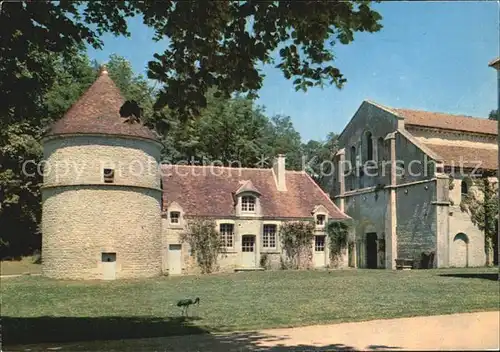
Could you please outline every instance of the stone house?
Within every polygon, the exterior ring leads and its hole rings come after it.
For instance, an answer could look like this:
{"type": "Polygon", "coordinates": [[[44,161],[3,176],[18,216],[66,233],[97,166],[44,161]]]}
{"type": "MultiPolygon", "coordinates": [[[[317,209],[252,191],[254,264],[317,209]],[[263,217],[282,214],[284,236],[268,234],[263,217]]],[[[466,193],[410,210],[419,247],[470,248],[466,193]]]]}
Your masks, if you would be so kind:
{"type": "Polygon", "coordinates": [[[396,268],[396,259],[412,259],[415,267],[460,267],[485,265],[485,235],[471,221],[469,214],[460,209],[462,198],[475,191],[471,181],[477,174],[490,175],[490,182],[497,182],[496,172],[498,163],[497,122],[484,119],[414,110],[389,108],[370,101],[364,101],[339,137],[340,150],[334,158],[339,172],[335,173],[332,193],[340,209],[354,219],[355,243],[350,260],[351,265],[362,268],[396,268]]]}
{"type": "Polygon", "coordinates": [[[279,268],[283,251],[279,234],[280,225],[286,221],[314,221],[316,225],[314,240],[311,244],[312,258],[308,258],[312,267],[325,267],[330,265],[325,225],[330,221],[344,221],[349,219],[305,172],[285,170],[285,156],[279,155],[275,158],[272,168],[237,168],[212,166],[170,165],[162,165],[163,193],[163,271],[172,274],[178,274],[192,272],[197,270],[188,245],[180,242],[180,234],[185,231],[189,219],[213,219],[223,238],[225,253],[219,257],[220,270],[242,270],[259,268],[261,258],[266,257],[272,269],[279,268]]]}
{"type": "Polygon", "coordinates": [[[136,121],[123,110],[125,101],[104,67],[97,80],[42,139],[44,158],[44,180],[42,188],[42,272],[44,276],[60,279],[111,279],[152,277],[163,273],[176,274],[196,271],[188,246],[180,242],[179,235],[190,217],[210,217],[216,221],[227,248],[227,254],[221,260],[221,269],[257,268],[264,253],[268,255],[273,267],[277,266],[280,251],[279,226],[285,220],[310,220],[316,222],[316,235],[311,247],[313,253],[312,264],[317,267],[328,266],[328,249],[324,226],[330,221],[349,220],[305,172],[285,171],[285,157],[279,155],[272,169],[244,169],[186,166],[160,166],[162,146],[154,132],[136,121]]]}

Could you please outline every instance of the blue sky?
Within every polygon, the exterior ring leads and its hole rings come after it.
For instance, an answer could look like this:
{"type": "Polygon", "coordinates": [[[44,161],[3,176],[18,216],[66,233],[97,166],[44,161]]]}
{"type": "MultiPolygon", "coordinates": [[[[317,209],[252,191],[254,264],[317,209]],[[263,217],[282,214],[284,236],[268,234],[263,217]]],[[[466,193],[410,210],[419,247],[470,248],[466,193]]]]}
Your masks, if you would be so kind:
{"type": "MultiPolygon", "coordinates": [[[[307,93],[295,91],[291,81],[286,80],[278,69],[269,66],[264,69],[266,76],[257,104],[265,106],[268,115],[283,114],[291,117],[295,127],[301,134],[304,141],[311,139],[322,140],[328,132],[341,132],[364,99],[370,99],[387,106],[453,113],[484,117],[498,105],[497,76],[487,63],[499,55],[499,3],[493,1],[417,2],[384,2],[373,6],[382,14],[384,27],[379,33],[357,33],[354,42],[346,46],[339,45],[334,48],[337,59],[335,63],[349,80],[342,90],[332,87],[310,89],[307,93]]],[[[139,18],[129,21],[131,38],[104,36],[104,49],[99,51],[89,49],[89,57],[104,63],[112,52],[118,54],[131,61],[135,72],[145,74],[147,62],[152,59],[153,53],[163,51],[167,41],[152,42],[153,31],[143,25],[139,18]]]]}

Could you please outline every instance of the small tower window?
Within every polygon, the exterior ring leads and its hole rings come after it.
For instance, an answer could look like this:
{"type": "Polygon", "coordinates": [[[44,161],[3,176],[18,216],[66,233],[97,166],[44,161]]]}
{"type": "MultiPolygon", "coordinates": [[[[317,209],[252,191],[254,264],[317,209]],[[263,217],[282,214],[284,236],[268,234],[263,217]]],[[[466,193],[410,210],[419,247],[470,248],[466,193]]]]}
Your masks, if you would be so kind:
{"type": "Polygon", "coordinates": [[[105,184],[106,183],[113,183],[114,181],[114,169],[109,168],[105,168],[103,171],[103,176],[105,184]]]}
{"type": "Polygon", "coordinates": [[[170,212],[170,223],[177,224],[179,223],[180,216],[180,212],[175,211],[171,211],[173,212],[170,212]]]}
{"type": "Polygon", "coordinates": [[[254,212],[255,210],[255,197],[251,196],[244,196],[242,197],[241,210],[243,211],[250,212],[254,212]]]}

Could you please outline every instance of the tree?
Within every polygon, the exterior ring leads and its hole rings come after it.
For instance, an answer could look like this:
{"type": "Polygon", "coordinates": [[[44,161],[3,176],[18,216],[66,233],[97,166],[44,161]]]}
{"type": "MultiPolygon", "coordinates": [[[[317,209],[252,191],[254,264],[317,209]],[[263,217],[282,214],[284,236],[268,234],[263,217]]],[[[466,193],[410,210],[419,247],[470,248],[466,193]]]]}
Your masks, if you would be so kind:
{"type": "Polygon", "coordinates": [[[302,155],[301,148],[302,146],[300,133],[296,131],[289,116],[276,115],[271,117],[267,128],[265,134],[266,135],[265,140],[267,144],[266,152],[265,154],[273,157],[279,154],[286,154],[286,168],[290,170],[302,170],[302,155]]]}
{"type": "MultiPolygon", "coordinates": [[[[41,246],[38,226],[41,214],[40,199],[40,186],[42,181],[41,168],[37,168],[42,157],[40,138],[52,121],[62,115],[94,80],[96,74],[90,67],[88,58],[76,50],[70,58],[33,52],[32,54],[44,68],[40,72],[44,75],[51,72],[53,76],[47,78],[44,84],[38,84],[36,90],[27,89],[32,100],[25,102],[18,100],[10,101],[11,107],[9,111],[2,110],[0,117],[0,227],[2,229],[2,238],[0,242],[0,258],[15,257],[30,254],[41,246]]],[[[28,86],[36,80],[33,73],[24,69],[19,76],[19,81],[25,81],[28,86]]]]}
{"type": "MultiPolygon", "coordinates": [[[[169,38],[169,45],[163,53],[157,53],[149,64],[148,77],[163,83],[155,105],[158,110],[167,105],[184,119],[199,114],[201,108],[206,106],[206,94],[211,87],[215,87],[218,93],[228,98],[233,92],[244,92],[254,95],[262,87],[263,75],[258,68],[260,63],[273,64],[282,71],[285,79],[292,79],[297,90],[331,83],[341,88],[347,80],[334,64],[334,50],[336,43],[347,44],[353,42],[355,32],[377,32],[382,28],[380,14],[372,9],[368,0],[334,2],[333,0],[284,2],[220,1],[205,3],[194,1],[134,1],[110,2],[62,1],[58,2],[40,1],[3,2],[0,11],[0,93],[0,101],[5,102],[22,99],[34,94],[47,77],[47,69],[41,73],[39,58],[28,53],[68,54],[75,45],[89,44],[96,48],[102,47],[101,35],[107,32],[119,35],[129,35],[126,18],[141,15],[143,22],[155,30],[154,40],[169,38]],[[18,76],[25,68],[35,75],[26,88],[24,81],[19,81],[18,76]],[[272,56],[279,49],[279,60],[272,56]]],[[[2,108],[3,112],[11,110],[8,102],[2,108]]]]}
{"type": "Polygon", "coordinates": [[[499,206],[498,199],[498,183],[492,184],[488,177],[483,177],[476,180],[471,180],[474,186],[465,197],[463,197],[460,206],[462,211],[469,213],[471,220],[485,235],[485,245],[487,257],[486,265],[490,266],[494,264],[493,253],[494,253],[493,246],[494,239],[498,236],[496,224],[497,224],[496,216],[498,215],[499,206]]]}
{"type": "Polygon", "coordinates": [[[491,112],[490,110],[489,116],[489,120],[494,120],[498,121],[499,117],[499,111],[497,110],[492,110],[491,112]]]}
{"type": "Polygon", "coordinates": [[[306,171],[327,194],[332,186],[331,182],[333,181],[332,173],[335,172],[335,168],[333,164],[333,158],[338,149],[338,134],[331,132],[327,136],[325,141],[317,141],[311,140],[302,146],[303,153],[305,160],[306,171]]]}

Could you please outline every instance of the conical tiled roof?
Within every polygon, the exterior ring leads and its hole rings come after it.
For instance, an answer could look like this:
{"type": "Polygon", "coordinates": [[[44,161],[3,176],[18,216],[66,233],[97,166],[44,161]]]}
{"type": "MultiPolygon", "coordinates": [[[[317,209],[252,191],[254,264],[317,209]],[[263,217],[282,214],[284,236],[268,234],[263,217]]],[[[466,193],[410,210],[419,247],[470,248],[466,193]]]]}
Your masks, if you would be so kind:
{"type": "Polygon", "coordinates": [[[47,136],[67,134],[102,134],[128,136],[152,139],[156,140],[157,136],[153,131],[141,123],[135,122],[127,122],[125,118],[121,117],[119,112],[121,107],[125,101],[118,88],[109,76],[105,67],[103,67],[98,78],[73,106],[68,110],[64,116],[53,124],[47,136]]]}

